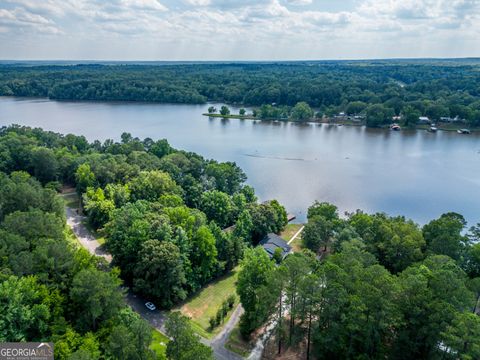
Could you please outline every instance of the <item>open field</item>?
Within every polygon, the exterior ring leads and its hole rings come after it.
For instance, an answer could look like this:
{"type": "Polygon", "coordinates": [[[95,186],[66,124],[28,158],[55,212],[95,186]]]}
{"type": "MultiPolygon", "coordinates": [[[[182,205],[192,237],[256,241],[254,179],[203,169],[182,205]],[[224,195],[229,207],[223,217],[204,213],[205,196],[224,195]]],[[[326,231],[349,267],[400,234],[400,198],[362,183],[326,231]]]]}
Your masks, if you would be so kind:
{"type": "MultiPolygon", "coordinates": [[[[202,289],[191,297],[182,305],[178,309],[185,315],[191,318],[192,327],[198,334],[206,338],[211,338],[222,329],[222,324],[211,331],[209,321],[212,316],[215,316],[223,301],[227,299],[232,294],[236,295],[236,283],[239,269],[237,266],[232,272],[213,282],[202,289]]],[[[223,323],[227,322],[232,312],[230,311],[223,323]]],[[[237,298],[234,307],[238,304],[238,296],[237,298]]]]}

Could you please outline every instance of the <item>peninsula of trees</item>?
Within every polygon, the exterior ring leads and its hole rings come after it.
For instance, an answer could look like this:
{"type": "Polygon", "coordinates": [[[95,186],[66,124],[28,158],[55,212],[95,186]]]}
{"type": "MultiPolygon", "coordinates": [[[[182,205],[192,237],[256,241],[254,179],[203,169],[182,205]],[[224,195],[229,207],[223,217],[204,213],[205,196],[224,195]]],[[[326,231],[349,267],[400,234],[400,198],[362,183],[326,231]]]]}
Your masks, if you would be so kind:
{"type": "Polygon", "coordinates": [[[293,114],[292,118],[331,116],[341,113],[352,116],[361,115],[366,117],[367,126],[382,126],[390,123],[393,116],[402,116],[405,125],[414,126],[420,116],[428,116],[433,122],[444,118],[461,118],[470,127],[480,126],[480,61],[476,59],[462,60],[406,60],[295,62],[275,63],[234,63],[164,64],[142,65],[138,64],[110,65],[106,64],[69,66],[53,65],[37,66],[30,64],[0,65],[0,96],[37,96],[63,100],[142,101],[168,103],[194,103],[221,102],[259,108],[258,118],[284,118],[293,114]],[[314,114],[306,114],[303,108],[294,109],[298,103],[306,104],[314,110],[314,114]]]}

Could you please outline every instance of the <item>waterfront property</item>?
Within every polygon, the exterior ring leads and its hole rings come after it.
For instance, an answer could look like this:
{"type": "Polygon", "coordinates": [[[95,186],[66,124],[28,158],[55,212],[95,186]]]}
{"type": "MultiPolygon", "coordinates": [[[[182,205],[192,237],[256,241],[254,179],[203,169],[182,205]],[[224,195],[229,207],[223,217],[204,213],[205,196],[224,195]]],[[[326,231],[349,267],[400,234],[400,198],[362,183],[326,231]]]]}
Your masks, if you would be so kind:
{"type": "Polygon", "coordinates": [[[273,258],[276,250],[281,249],[282,260],[290,253],[292,249],[290,245],[284,240],[279,236],[273,233],[270,233],[265,236],[265,238],[260,241],[259,245],[263,247],[267,253],[270,258],[273,258]]]}
{"type": "MultiPolygon", "coordinates": [[[[279,123],[213,119],[201,116],[211,105],[186,105],[52,101],[41,99],[0,98],[0,126],[15,123],[61,132],[85,135],[89,141],[119,138],[122,132],[129,132],[135,137],[167,138],[174,147],[197,152],[205,157],[236,162],[248,176],[248,184],[254,187],[260,201],[277,197],[296,218],[296,222],[306,222],[306,209],[313,199],[323,199],[336,203],[342,213],[362,208],[372,212],[383,211],[392,214],[403,214],[422,224],[442,212],[455,211],[463,214],[471,224],[478,221],[478,206],[480,199],[477,182],[480,144],[480,132],[465,125],[458,127],[471,129],[471,135],[457,135],[455,124],[437,125],[435,136],[426,130],[431,126],[425,125],[424,131],[390,131],[359,126],[333,126],[322,124],[279,123]],[[428,191],[409,180],[413,172],[417,183],[429,184],[428,191]],[[451,131],[441,131],[446,127],[451,131]]],[[[231,112],[237,113],[240,109],[230,105],[231,112]]]]}

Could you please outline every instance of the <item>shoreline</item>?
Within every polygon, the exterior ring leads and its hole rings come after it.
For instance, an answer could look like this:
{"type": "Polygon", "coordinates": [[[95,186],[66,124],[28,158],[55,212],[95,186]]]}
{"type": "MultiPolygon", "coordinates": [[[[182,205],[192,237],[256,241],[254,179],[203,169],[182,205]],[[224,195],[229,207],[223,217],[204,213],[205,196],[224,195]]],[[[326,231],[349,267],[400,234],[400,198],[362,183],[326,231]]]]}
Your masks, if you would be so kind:
{"type": "MultiPolygon", "coordinates": [[[[227,119],[248,120],[270,122],[279,122],[299,124],[320,124],[342,126],[355,126],[359,127],[363,126],[367,127],[365,123],[366,122],[339,121],[320,120],[313,118],[306,121],[297,121],[286,119],[263,119],[249,115],[244,115],[244,116],[236,114],[222,115],[217,113],[215,114],[203,113],[202,115],[207,117],[214,118],[227,119]]],[[[451,126],[452,124],[437,125],[438,132],[439,131],[457,132],[455,131],[465,128],[465,124],[458,126],[451,126]]],[[[413,128],[405,127],[400,131],[426,130],[427,132],[430,127],[429,125],[418,125],[413,128]]],[[[468,128],[472,133],[476,133],[480,131],[479,127],[468,128]]],[[[380,127],[368,127],[372,129],[383,129],[390,130],[389,126],[384,126],[380,127]]]]}

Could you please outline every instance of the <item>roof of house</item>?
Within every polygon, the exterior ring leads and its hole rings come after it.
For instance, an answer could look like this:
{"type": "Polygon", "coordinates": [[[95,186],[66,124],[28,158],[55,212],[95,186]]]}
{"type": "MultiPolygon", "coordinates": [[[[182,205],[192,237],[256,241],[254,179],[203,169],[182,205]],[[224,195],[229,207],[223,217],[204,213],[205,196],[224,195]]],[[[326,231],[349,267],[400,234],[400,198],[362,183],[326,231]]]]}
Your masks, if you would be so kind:
{"type": "Polygon", "coordinates": [[[265,238],[261,240],[259,244],[263,247],[269,256],[271,258],[272,258],[277,248],[281,248],[282,250],[282,255],[283,259],[291,250],[291,246],[287,244],[287,242],[277,235],[273,233],[270,233],[265,236],[265,238]]]}

